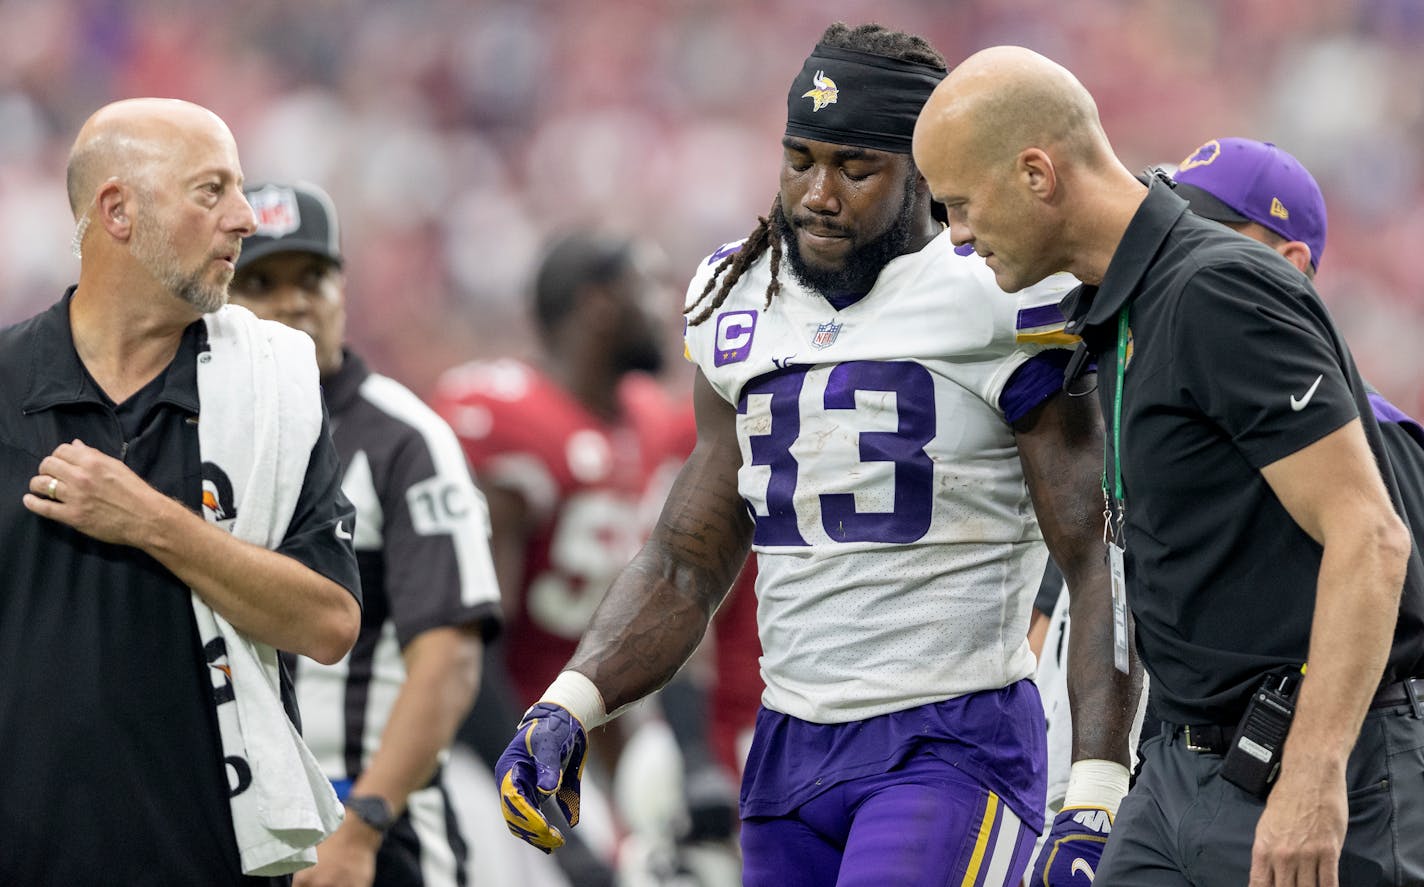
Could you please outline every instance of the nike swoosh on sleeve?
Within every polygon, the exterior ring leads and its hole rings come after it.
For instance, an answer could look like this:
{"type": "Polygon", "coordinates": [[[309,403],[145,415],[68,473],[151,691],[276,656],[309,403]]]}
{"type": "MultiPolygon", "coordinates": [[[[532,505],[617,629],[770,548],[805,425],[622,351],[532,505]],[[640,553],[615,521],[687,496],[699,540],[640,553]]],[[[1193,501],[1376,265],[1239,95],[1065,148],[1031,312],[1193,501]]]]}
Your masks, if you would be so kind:
{"type": "Polygon", "coordinates": [[[1300,411],[1310,402],[1323,379],[1323,375],[1318,375],[1316,379],[1305,393],[1303,397],[1299,398],[1293,395],[1290,396],[1290,405],[1293,411],[1300,411]]]}

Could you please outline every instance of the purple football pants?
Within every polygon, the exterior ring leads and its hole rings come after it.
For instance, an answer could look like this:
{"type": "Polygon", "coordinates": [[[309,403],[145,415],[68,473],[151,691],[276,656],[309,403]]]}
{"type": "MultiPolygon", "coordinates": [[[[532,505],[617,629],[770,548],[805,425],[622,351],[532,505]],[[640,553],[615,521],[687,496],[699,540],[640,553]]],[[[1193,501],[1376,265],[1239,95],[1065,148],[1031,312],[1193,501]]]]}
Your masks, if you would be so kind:
{"type": "Polygon", "coordinates": [[[995,794],[951,765],[930,754],[919,753],[888,772],[839,783],[782,817],[747,817],[741,827],[744,887],[1008,887],[1020,884],[1036,837],[995,794]]]}

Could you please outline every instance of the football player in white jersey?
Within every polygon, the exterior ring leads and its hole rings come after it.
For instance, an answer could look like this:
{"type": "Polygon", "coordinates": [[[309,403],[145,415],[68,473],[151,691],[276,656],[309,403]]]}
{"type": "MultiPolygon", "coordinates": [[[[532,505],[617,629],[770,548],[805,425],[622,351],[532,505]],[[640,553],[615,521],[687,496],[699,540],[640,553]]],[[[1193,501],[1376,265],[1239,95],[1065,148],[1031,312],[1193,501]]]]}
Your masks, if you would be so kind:
{"type": "Polygon", "coordinates": [[[758,553],[758,619],[766,688],[740,793],[745,885],[1016,884],[1027,865],[1044,802],[1044,720],[1026,637],[1031,603],[1051,545],[1087,625],[1109,627],[1075,634],[1076,753],[1085,777],[1110,805],[1126,790],[1129,678],[1113,669],[1109,587],[1100,532],[1102,430],[1094,400],[1061,394],[1067,354],[1057,302],[1071,279],[1006,298],[980,257],[956,253],[909,153],[915,115],[945,72],[943,58],[921,38],[871,25],[855,28],[829,27],[791,85],[780,190],[770,214],[746,240],[717,250],[699,269],[689,289],[687,350],[699,369],[694,387],[699,437],[648,543],[612,585],[568,665],[525,717],[497,769],[506,821],[515,834],[548,851],[563,843],[538,808],[552,796],[575,825],[586,732],[669,680],[696,646],[750,547],[758,553]]]}

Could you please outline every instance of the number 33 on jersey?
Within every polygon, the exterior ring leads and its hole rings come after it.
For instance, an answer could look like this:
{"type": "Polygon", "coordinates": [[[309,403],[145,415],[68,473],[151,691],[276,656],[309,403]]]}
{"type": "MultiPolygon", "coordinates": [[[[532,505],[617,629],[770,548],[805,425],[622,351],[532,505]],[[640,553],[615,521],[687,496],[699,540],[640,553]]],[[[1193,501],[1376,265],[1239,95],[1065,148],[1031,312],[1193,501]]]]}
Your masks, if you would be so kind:
{"type": "MultiPolygon", "coordinates": [[[[863,718],[987,686],[1000,686],[1032,671],[1032,655],[1017,642],[1025,636],[1029,602],[1006,598],[1037,586],[1047,556],[1000,396],[1014,371],[1047,344],[1067,344],[1056,303],[1075,281],[1062,275],[1014,296],[1001,292],[981,258],[956,254],[945,233],[921,250],[890,261],[868,294],[841,310],[783,273],[781,291],[767,306],[768,259],[755,261],[712,317],[687,332],[687,353],[721,396],[735,407],[743,461],[737,483],[755,519],[754,545],[759,562],[759,620],[765,649],[785,652],[762,659],[772,708],[822,723],[863,718]],[[818,652],[845,646],[847,624],[863,626],[854,655],[827,657],[818,652]],[[768,641],[777,632],[796,632],[797,644],[768,641]]],[[[701,294],[713,269],[705,263],[689,287],[690,300],[701,294]]]]}

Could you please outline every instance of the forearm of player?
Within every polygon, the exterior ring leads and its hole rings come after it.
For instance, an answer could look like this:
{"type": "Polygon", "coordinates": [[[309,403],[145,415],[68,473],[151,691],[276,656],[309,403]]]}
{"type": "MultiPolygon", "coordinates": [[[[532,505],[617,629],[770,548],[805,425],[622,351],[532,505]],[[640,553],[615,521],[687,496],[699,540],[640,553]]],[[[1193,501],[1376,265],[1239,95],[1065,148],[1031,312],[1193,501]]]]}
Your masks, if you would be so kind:
{"type": "Polygon", "coordinates": [[[650,540],[612,584],[567,667],[588,677],[597,688],[611,713],[662,687],[694,652],[714,613],[744,564],[752,539],[752,523],[737,489],[736,475],[741,459],[732,424],[713,434],[704,433],[673,485],[650,540]]]}
{"type": "Polygon", "coordinates": [[[708,571],[677,562],[655,543],[648,544],[614,582],[592,620],[567,668],[585,675],[595,684],[610,714],[658,690],[670,680],[693,653],[707,629],[712,615],[736,576],[736,569],[708,571]]]}
{"type": "Polygon", "coordinates": [[[449,745],[473,703],[479,686],[482,644],[476,627],[442,627],[420,633],[402,651],[407,675],[392,708],[379,745],[370,762],[351,788],[352,796],[376,795],[385,799],[397,816],[406,808],[409,794],[428,785],[435,771],[441,751],[449,745]]]}
{"type": "Polygon", "coordinates": [[[699,373],[693,386],[698,433],[697,443],[671,488],[650,539],[610,587],[566,668],[590,679],[608,712],[615,712],[663,686],[690,656],[706,631],[712,616],[746,561],[754,528],[736,484],[742,457],[736,434],[736,412],[699,373]]]}
{"type": "MultiPolygon", "coordinates": [[[[1072,722],[1072,760],[1076,762],[1088,760],[1110,761],[1128,767],[1131,763],[1131,732],[1141,693],[1141,667],[1134,651],[1130,648],[1130,673],[1124,674],[1113,665],[1113,642],[1110,604],[1107,614],[1101,614],[1095,603],[1088,612],[1095,614],[1079,617],[1077,601],[1070,600],[1072,627],[1069,638],[1067,685],[1072,722]],[[1091,631],[1079,631],[1080,624],[1092,624],[1091,631]],[[1103,620],[1101,625],[1092,620],[1103,620]]],[[[1076,597],[1088,596],[1081,589],[1076,597]]]]}
{"type": "Polygon", "coordinates": [[[360,629],[360,607],[349,591],[294,559],[243,541],[164,496],[152,502],[134,544],[148,553],[196,592],[215,611],[246,636],[279,649],[302,654],[324,664],[336,663],[350,649],[360,629]]]}
{"type": "Polygon", "coordinates": [[[1111,587],[1103,542],[1101,474],[1104,431],[1096,398],[1056,395],[1024,419],[1015,429],[1025,476],[1046,543],[1065,578],[1069,593],[1071,625],[1067,673],[1073,728],[1073,761],[1100,760],[1128,766],[1130,735],[1141,690],[1141,667],[1133,654],[1127,675],[1115,668],[1111,587]]]}

